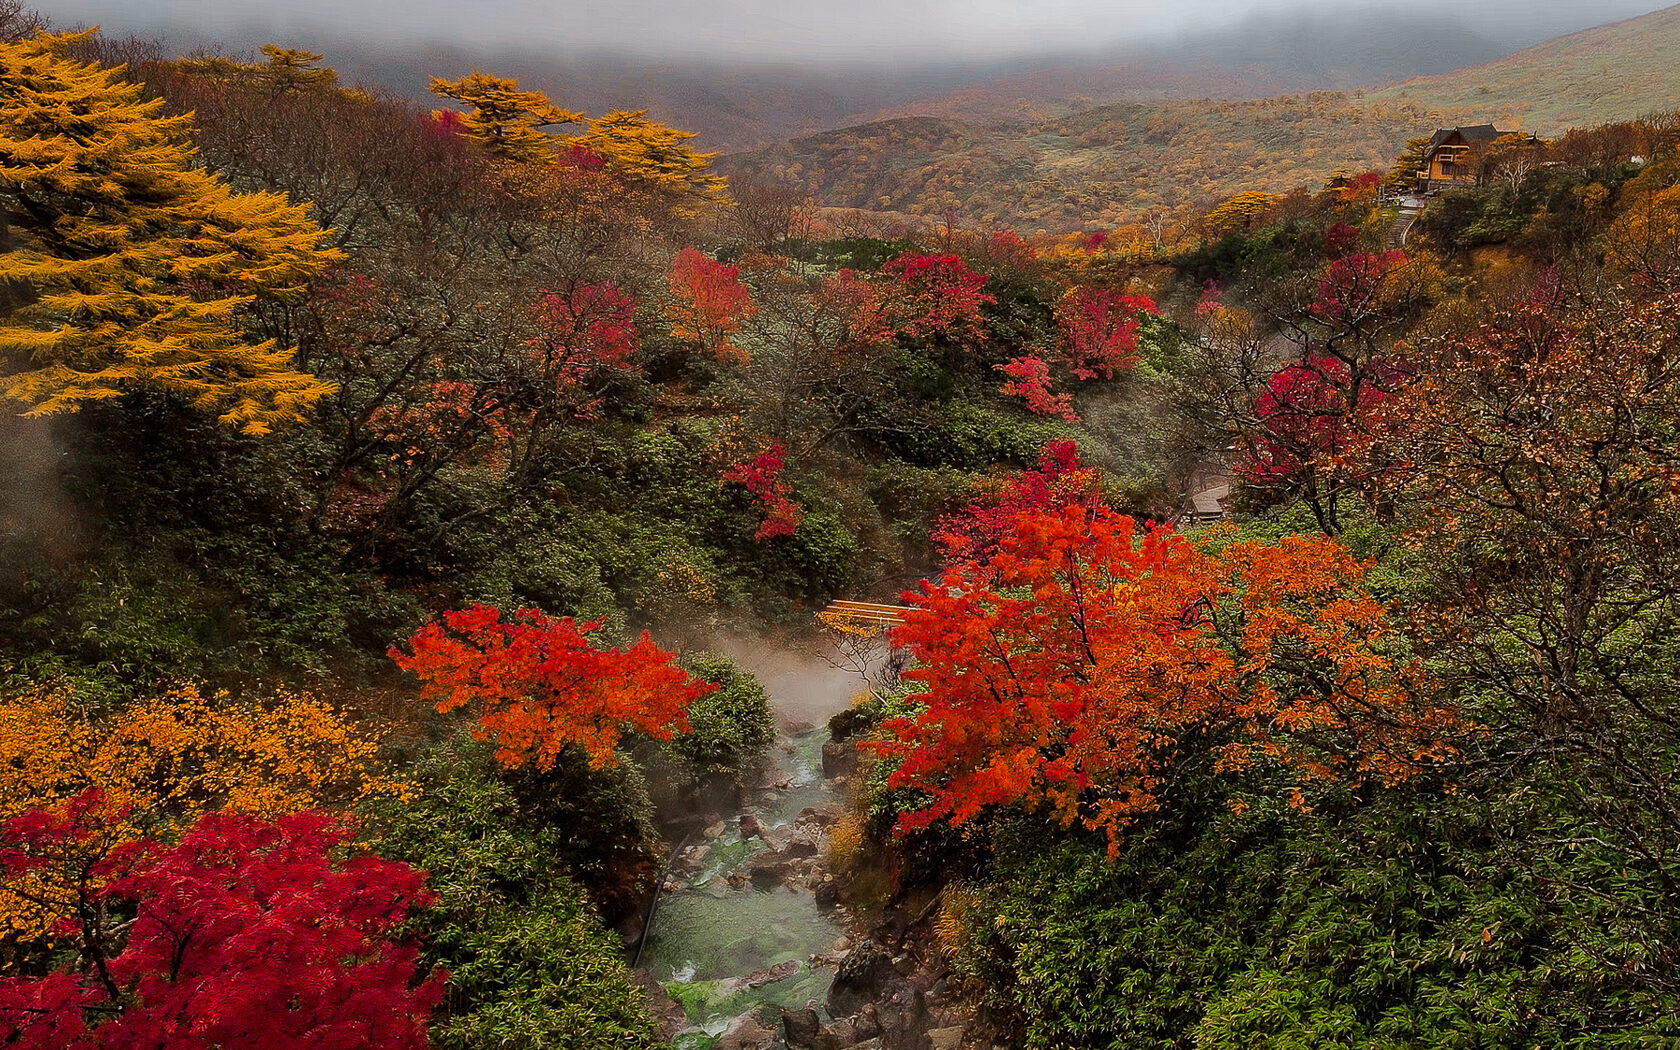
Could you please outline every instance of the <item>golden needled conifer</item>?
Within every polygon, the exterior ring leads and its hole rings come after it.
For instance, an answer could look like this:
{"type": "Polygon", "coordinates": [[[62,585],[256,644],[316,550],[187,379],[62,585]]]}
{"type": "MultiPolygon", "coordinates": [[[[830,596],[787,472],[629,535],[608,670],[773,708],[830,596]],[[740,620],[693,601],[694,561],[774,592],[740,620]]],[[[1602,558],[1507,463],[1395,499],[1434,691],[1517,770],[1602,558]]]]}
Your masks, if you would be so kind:
{"type": "Polygon", "coordinates": [[[430,89],[433,94],[461,102],[472,108],[461,119],[468,133],[486,149],[497,156],[510,161],[532,161],[550,158],[557,141],[542,128],[563,124],[582,124],[583,115],[558,108],[540,91],[521,91],[516,80],[475,71],[460,79],[452,81],[431,77],[430,89]]]}
{"type": "Polygon", "coordinates": [[[74,60],[65,52],[87,34],[59,34],[0,44],[0,295],[0,395],[30,404],[33,415],[66,411],[143,386],[170,391],[246,432],[263,433],[279,422],[295,420],[332,386],[293,368],[291,350],[272,340],[252,343],[239,316],[254,300],[293,294],[336,256],[319,245],[323,233],[302,208],[273,193],[238,193],[206,170],[193,167],[188,116],[163,116],[161,100],[143,100],[140,87],[122,80],[120,71],[74,60]]]}

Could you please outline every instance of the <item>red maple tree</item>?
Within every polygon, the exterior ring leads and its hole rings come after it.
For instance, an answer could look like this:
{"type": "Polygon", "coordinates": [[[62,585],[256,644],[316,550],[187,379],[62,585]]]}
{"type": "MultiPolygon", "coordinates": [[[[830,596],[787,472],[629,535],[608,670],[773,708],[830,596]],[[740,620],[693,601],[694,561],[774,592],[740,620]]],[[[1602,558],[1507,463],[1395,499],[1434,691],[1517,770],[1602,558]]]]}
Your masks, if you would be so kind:
{"type": "Polygon", "coordinates": [[[1199,757],[1227,772],[1261,761],[1292,773],[1296,784],[1342,776],[1400,779],[1445,750],[1439,735],[1447,715],[1416,706],[1403,672],[1383,650],[1388,627],[1383,607],[1360,588],[1365,568],[1328,537],[1290,537],[1273,546],[1245,542],[1213,553],[1162,526],[1140,530],[1132,520],[1100,506],[1022,513],[985,566],[967,563],[904,597],[911,607],[893,638],[917,660],[905,678],[920,684],[920,714],[888,723],[893,738],[875,746],[898,765],[888,783],[924,794],[927,804],[900,817],[900,831],[971,820],[993,806],[1045,808],[1057,821],[1105,831],[1113,850],[1130,824],[1160,806],[1173,767],[1199,757]]]}
{"type": "Polygon", "coordinates": [[[173,845],[147,839],[112,848],[101,830],[99,799],[91,793],[53,810],[34,808],[4,825],[0,864],[13,874],[48,865],[77,864],[81,873],[74,919],[63,933],[78,943],[78,967],[44,976],[0,978],[0,1044],[35,1050],[279,1050],[298,1047],[357,1050],[372,1046],[417,1050],[427,1045],[426,1020],[441,998],[443,974],[416,980],[417,947],[396,939],[410,909],[430,902],[422,873],[402,863],[345,852],[350,832],[338,819],[320,812],[297,813],[274,822],[233,814],[207,813],[173,845]]]}
{"type": "Polygon", "coordinates": [[[1075,376],[1081,380],[1111,379],[1120,372],[1136,366],[1142,316],[1159,314],[1157,305],[1149,297],[1101,289],[1075,288],[1066,293],[1057,305],[1056,314],[1062,356],[1075,376]]]}
{"type": "Polygon", "coordinates": [[[548,770],[566,747],[582,746],[595,768],[614,764],[616,745],[627,728],[664,740],[688,728],[685,711],[690,702],[717,689],[714,684],[692,680],[674,661],[673,654],[657,648],[646,631],[628,648],[599,648],[587,636],[604,627],[604,620],[578,624],[570,617],[554,618],[538,609],[520,609],[509,623],[496,608],[477,604],[469,609],[444,613],[441,620],[424,626],[409,640],[410,654],[392,647],[389,657],[422,680],[421,697],[434,700],[440,713],[473,704],[479,711],[479,733],[496,741],[498,760],[509,768],[529,764],[548,770]]]}
{"type": "Polygon", "coordinates": [[[872,323],[905,338],[968,347],[982,342],[986,336],[982,307],[996,302],[995,297],[981,291],[989,278],[970,269],[958,255],[946,253],[921,253],[909,250],[883,265],[881,273],[885,280],[879,289],[878,315],[872,323]]]}
{"type": "Polygon", "coordinates": [[[1050,364],[1041,356],[1027,355],[1014,358],[993,368],[1010,378],[999,389],[1005,396],[1018,396],[1023,400],[1027,409],[1034,414],[1055,416],[1071,423],[1080,423],[1080,418],[1073,409],[1071,393],[1051,391],[1050,364]]]}
{"type": "Polygon", "coordinates": [[[746,361],[747,354],[731,342],[731,337],[758,311],[748,289],[740,280],[740,267],[719,262],[693,248],[683,248],[673,259],[669,277],[670,300],[666,308],[673,336],[696,342],[707,355],[721,361],[746,361]]]}
{"type": "Polygon", "coordinates": [[[803,510],[792,498],[792,487],[780,477],[784,469],[786,449],[777,441],[745,461],[731,465],[723,474],[724,481],[740,484],[760,499],[763,510],[763,518],[754,535],[755,541],[761,542],[780,537],[792,535],[803,520],[803,510]]]}

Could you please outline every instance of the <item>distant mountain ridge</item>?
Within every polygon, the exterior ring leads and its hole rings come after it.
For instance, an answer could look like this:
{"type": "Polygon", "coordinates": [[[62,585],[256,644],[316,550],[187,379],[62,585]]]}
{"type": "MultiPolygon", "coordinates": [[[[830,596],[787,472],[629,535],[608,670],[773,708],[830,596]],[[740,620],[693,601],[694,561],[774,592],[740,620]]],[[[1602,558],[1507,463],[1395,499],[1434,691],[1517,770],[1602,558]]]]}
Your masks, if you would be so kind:
{"type": "Polygon", "coordinates": [[[1448,125],[1486,123],[1549,134],[1680,107],[1680,11],[1680,5],[1633,19],[1569,35],[1466,69],[1353,93],[1325,92],[1219,101],[1163,98],[1090,106],[1021,101],[1004,119],[978,120],[999,98],[972,91],[899,107],[885,118],[723,158],[724,171],[772,176],[796,184],[825,204],[939,216],[950,213],[971,222],[1053,232],[1113,225],[1150,210],[1213,202],[1244,190],[1281,191],[1318,182],[1334,170],[1386,168],[1408,139],[1448,125]]]}
{"type": "MultiPolygon", "coordinates": [[[[319,50],[346,78],[424,99],[429,75],[455,77],[477,68],[517,78],[571,108],[597,113],[617,108],[646,109],[658,120],[696,132],[703,149],[738,151],[838,127],[910,115],[933,116],[979,123],[1043,121],[1117,101],[1198,98],[1254,98],[1321,90],[1347,90],[1420,74],[1437,73],[1497,57],[1507,48],[1450,16],[1418,15],[1371,30],[1375,16],[1370,9],[1346,8],[1330,12],[1269,14],[1169,40],[1074,53],[985,60],[963,59],[844,68],[813,63],[659,60],[636,56],[545,54],[516,45],[494,50],[447,43],[424,45],[337,38],[306,30],[257,29],[218,42],[239,51],[270,42],[319,50]]],[[[171,52],[217,44],[188,25],[112,25],[110,32],[165,32],[171,52]]]]}
{"type": "Polygon", "coordinates": [[[854,115],[850,123],[863,123],[905,116],[934,116],[980,123],[1051,120],[1098,105],[1168,99],[1252,99],[1321,91],[1343,91],[1380,85],[1401,77],[1447,72],[1497,57],[1504,51],[1492,40],[1447,15],[1420,15],[1380,24],[1381,32],[1373,32],[1374,11],[1353,9],[1333,15],[1286,12],[1254,15],[1235,25],[1155,47],[1134,49],[1117,62],[1060,65],[1002,77],[943,94],[854,115]]]}
{"type": "Polygon", "coordinates": [[[1449,118],[1406,102],[1357,101],[1343,92],[1318,93],[1253,100],[1172,100],[1099,106],[1023,129],[925,117],[903,117],[827,132],[720,159],[720,168],[728,174],[773,178],[796,185],[824,204],[937,217],[950,214],[968,223],[1054,232],[1116,225],[1155,208],[1169,210],[1251,189],[1280,191],[1321,180],[1330,170],[1386,167],[1405,140],[1449,118]]]}

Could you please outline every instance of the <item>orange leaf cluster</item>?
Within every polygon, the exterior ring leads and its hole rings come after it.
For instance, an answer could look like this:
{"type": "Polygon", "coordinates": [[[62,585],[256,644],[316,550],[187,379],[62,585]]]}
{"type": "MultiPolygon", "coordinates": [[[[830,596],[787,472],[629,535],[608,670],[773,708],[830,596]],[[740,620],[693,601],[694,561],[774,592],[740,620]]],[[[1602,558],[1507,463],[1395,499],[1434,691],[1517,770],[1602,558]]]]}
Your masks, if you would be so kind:
{"type": "Polygon", "coordinates": [[[692,248],[683,248],[674,258],[669,277],[670,300],[667,311],[672,334],[678,338],[695,341],[710,356],[721,361],[746,361],[747,354],[729,340],[758,310],[747,288],[739,279],[740,267],[719,262],[692,248]]]}
{"type": "Polygon", "coordinates": [[[445,613],[441,621],[425,626],[410,639],[411,655],[394,648],[388,653],[399,666],[421,678],[423,698],[434,700],[440,713],[475,704],[479,710],[479,734],[496,740],[498,761],[511,768],[528,764],[547,770],[568,746],[582,746],[596,768],[615,764],[615,748],[627,728],[661,740],[687,730],[686,707],[718,686],[693,680],[645,633],[628,649],[599,649],[587,636],[603,626],[599,621],[577,625],[571,617],[554,618],[536,609],[519,610],[512,622],[503,622],[498,609],[477,604],[470,609],[445,613]]]}
{"type": "Polygon", "coordinates": [[[912,608],[893,638],[918,661],[906,677],[923,685],[921,714],[889,724],[894,738],[876,746],[901,762],[890,784],[926,793],[929,804],[900,818],[901,831],[971,820],[992,806],[1046,807],[1060,822],[1106,831],[1113,851],[1128,824],[1161,806],[1164,780],[1173,768],[1199,754],[1225,772],[1263,761],[1290,772],[1294,784],[1348,775],[1398,781],[1445,752],[1446,712],[1422,709],[1407,686],[1408,670],[1383,652],[1388,629],[1384,608],[1360,587],[1365,567],[1328,537],[1289,537],[1275,546],[1241,542],[1214,553],[1161,526],[1140,530],[1132,519],[1104,508],[1068,507],[1023,513],[985,567],[967,564],[905,596],[912,608]]]}

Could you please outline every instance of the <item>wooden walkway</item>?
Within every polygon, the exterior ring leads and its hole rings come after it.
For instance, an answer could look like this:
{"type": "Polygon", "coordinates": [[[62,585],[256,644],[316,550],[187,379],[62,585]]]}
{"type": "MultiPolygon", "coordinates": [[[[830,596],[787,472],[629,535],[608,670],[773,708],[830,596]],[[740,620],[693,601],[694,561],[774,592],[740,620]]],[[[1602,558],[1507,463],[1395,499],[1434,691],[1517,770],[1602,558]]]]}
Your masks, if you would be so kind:
{"type": "Polygon", "coordinates": [[[856,601],[836,600],[816,616],[825,625],[841,630],[883,630],[903,623],[903,614],[909,611],[908,607],[856,601]]]}

